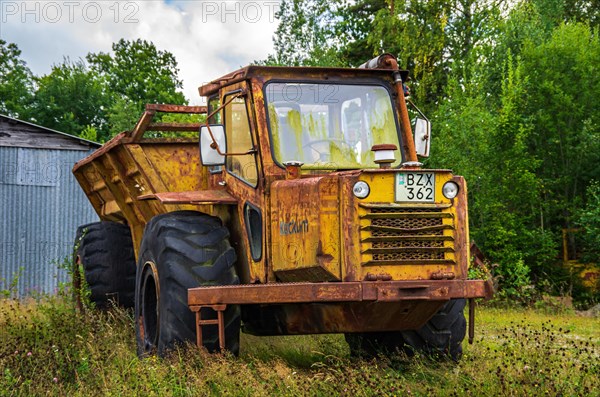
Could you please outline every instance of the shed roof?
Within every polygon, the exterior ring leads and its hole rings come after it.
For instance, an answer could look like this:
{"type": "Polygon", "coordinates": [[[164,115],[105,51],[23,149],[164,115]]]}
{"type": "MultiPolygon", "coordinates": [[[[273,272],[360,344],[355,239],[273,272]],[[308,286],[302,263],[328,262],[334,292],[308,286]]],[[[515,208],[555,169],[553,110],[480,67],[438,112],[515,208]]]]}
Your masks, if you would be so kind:
{"type": "Polygon", "coordinates": [[[47,149],[72,150],[88,150],[98,148],[101,144],[85,139],[48,128],[0,114],[0,146],[47,149]]]}

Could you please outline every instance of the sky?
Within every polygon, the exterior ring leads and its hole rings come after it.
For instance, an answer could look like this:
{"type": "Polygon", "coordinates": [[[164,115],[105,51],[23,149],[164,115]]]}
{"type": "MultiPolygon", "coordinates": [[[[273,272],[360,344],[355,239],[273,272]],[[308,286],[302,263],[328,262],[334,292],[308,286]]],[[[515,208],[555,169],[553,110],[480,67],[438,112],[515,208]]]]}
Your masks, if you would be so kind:
{"type": "Polygon", "coordinates": [[[22,53],[21,57],[35,75],[41,76],[49,73],[53,64],[60,64],[66,56],[73,60],[82,59],[90,52],[110,52],[112,43],[122,38],[134,40],[139,38],[153,42],[158,49],[171,52],[178,62],[180,78],[183,82],[183,91],[190,104],[202,104],[197,88],[203,84],[257,60],[263,59],[273,51],[272,37],[277,26],[275,14],[279,6],[279,0],[239,1],[204,1],[196,0],[174,1],[165,0],[133,1],[100,0],[92,1],[67,0],[63,1],[42,0],[34,1],[0,0],[0,39],[17,44],[22,53]]]}

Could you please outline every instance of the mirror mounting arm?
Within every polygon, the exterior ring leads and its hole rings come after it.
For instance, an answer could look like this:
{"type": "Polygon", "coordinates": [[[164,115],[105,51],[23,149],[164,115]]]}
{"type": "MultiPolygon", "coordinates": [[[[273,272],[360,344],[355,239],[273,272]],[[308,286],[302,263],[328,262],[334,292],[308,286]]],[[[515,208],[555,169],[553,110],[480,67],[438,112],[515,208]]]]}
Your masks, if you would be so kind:
{"type": "Polygon", "coordinates": [[[257,152],[256,147],[244,153],[225,153],[221,152],[220,148],[213,134],[209,124],[209,120],[216,114],[229,104],[234,100],[240,97],[245,97],[248,93],[246,89],[242,89],[237,93],[230,98],[207,116],[205,126],[207,129],[212,140],[210,147],[215,150],[216,150],[218,154],[222,156],[243,155],[253,154],[257,152]]]}
{"type": "Polygon", "coordinates": [[[207,129],[212,140],[212,142],[210,145],[211,148],[217,151],[218,154],[222,156],[226,156],[226,153],[222,153],[218,144],[214,136],[210,127],[209,123],[208,122],[204,125],[207,129]]]}

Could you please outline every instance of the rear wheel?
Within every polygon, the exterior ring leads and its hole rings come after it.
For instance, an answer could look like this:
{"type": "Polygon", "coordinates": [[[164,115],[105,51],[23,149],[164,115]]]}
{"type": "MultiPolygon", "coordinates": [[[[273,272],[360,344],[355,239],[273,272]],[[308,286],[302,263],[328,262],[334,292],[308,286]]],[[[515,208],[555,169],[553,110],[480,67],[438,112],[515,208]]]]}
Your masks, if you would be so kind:
{"type": "Polygon", "coordinates": [[[364,333],[346,334],[345,338],[350,348],[351,355],[359,357],[373,358],[381,354],[387,355],[402,351],[412,357],[416,352],[420,352],[431,357],[443,359],[447,358],[458,361],[462,355],[462,345],[466,332],[466,322],[464,314],[465,299],[455,299],[448,302],[422,327],[417,330],[390,332],[364,333]]]}
{"type": "MultiPolygon", "coordinates": [[[[229,233],[218,218],[191,211],[178,211],[154,217],[146,226],[140,250],[136,280],[136,333],[138,352],[140,356],[157,353],[161,357],[176,344],[196,340],[195,314],[187,306],[187,289],[205,285],[234,285],[240,283],[233,266],[236,258],[235,253],[228,240],[229,233]]],[[[239,306],[229,305],[225,313],[225,335],[226,349],[235,354],[239,353],[240,310],[239,306]]],[[[210,352],[219,351],[218,326],[204,326],[203,331],[203,345],[210,352]]],[[[216,315],[210,308],[201,314],[204,319],[216,318],[216,315]]]]}
{"type": "MultiPolygon", "coordinates": [[[[111,300],[123,307],[134,307],[134,301],[136,266],[130,229],[126,225],[114,222],[97,222],[81,226],[77,229],[74,254],[74,264],[83,267],[83,274],[90,291],[90,301],[100,308],[105,308],[109,306],[111,300]]],[[[80,275],[79,271],[74,271],[75,293],[79,295],[81,287],[78,283],[80,275]]]]}

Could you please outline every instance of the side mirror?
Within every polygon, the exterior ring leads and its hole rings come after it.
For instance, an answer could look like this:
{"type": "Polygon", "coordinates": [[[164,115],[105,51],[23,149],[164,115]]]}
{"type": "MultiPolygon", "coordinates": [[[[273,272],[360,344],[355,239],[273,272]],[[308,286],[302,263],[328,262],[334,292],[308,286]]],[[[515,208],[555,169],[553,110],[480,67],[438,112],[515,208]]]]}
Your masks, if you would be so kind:
{"type": "Polygon", "coordinates": [[[421,118],[416,118],[415,122],[414,131],[414,137],[415,149],[418,156],[423,157],[428,157],[429,155],[430,146],[431,124],[429,120],[421,118]]]}
{"type": "Polygon", "coordinates": [[[202,165],[207,166],[217,166],[225,164],[225,156],[220,154],[219,151],[222,153],[226,153],[226,140],[223,125],[210,125],[210,132],[208,126],[204,125],[200,127],[200,152],[202,165]]]}

